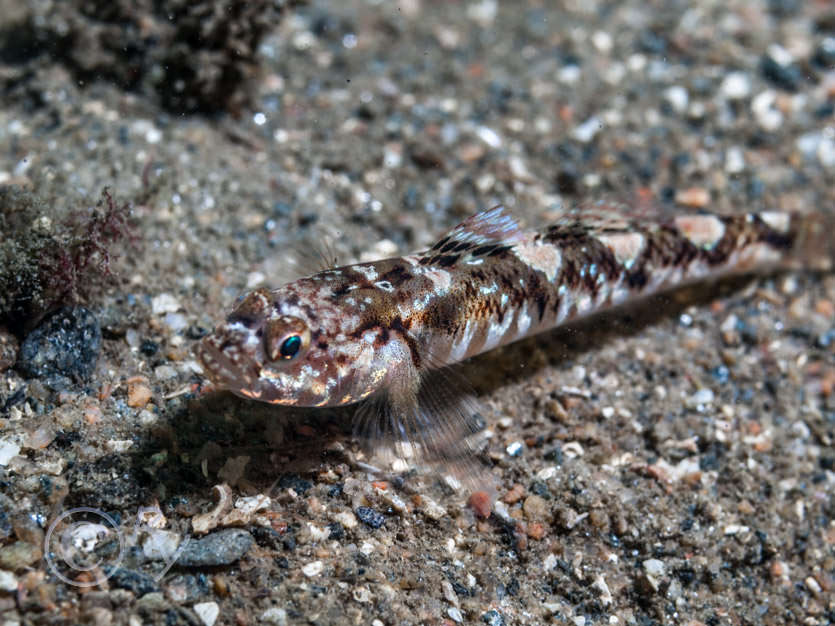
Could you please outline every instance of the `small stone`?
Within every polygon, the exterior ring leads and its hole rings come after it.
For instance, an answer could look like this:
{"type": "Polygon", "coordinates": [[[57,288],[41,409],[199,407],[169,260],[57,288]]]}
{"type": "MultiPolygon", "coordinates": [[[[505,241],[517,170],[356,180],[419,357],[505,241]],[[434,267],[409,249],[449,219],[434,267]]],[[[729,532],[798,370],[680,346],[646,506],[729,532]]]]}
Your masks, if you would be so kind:
{"type": "Polygon", "coordinates": [[[720,86],[719,91],[722,96],[729,100],[740,100],[748,97],[751,92],[751,80],[748,74],[741,72],[731,72],[725,77],[720,86]]]}
{"type": "Polygon", "coordinates": [[[0,439],[0,466],[7,466],[11,459],[19,454],[21,447],[18,443],[8,438],[0,439]]]}
{"type": "Polygon", "coordinates": [[[142,543],[143,552],[146,558],[153,560],[163,560],[167,561],[176,551],[180,543],[180,536],[178,533],[161,529],[150,529],[142,543]]]}
{"type": "Polygon", "coordinates": [[[732,146],[727,149],[725,156],[725,171],[729,174],[737,174],[742,172],[745,168],[744,154],[741,148],[737,146],[732,146]]]}
{"type": "Polygon", "coordinates": [[[219,605],[215,602],[204,602],[193,605],[193,609],[205,626],[213,626],[219,614],[219,605]]]}
{"type": "Polygon", "coordinates": [[[368,526],[373,529],[379,529],[384,523],[385,519],[383,515],[370,507],[359,506],[355,511],[357,518],[368,526]]]}
{"type": "Polygon", "coordinates": [[[42,550],[40,546],[35,545],[22,541],[17,541],[9,545],[0,548],[0,568],[15,571],[21,570],[33,564],[42,558],[42,550]]]}
{"type": "Polygon", "coordinates": [[[640,580],[642,590],[647,593],[651,592],[653,593],[658,591],[665,573],[665,566],[663,562],[657,559],[648,559],[643,562],[644,571],[644,575],[640,580]]]}
{"type": "Polygon", "coordinates": [[[804,581],[806,586],[814,595],[818,595],[822,593],[822,588],[815,578],[809,575],[804,581]]]}
{"type": "Polygon", "coordinates": [[[463,616],[459,608],[454,607],[450,607],[447,611],[447,613],[451,619],[457,623],[462,623],[464,620],[463,616]]]}
{"type": "Polygon", "coordinates": [[[778,87],[787,91],[797,91],[803,79],[803,75],[802,71],[798,65],[794,63],[794,59],[786,49],[776,44],[772,44],[768,49],[767,53],[761,58],[760,68],[764,77],[778,87]]]}
{"type": "Polygon", "coordinates": [[[504,618],[502,614],[496,610],[491,610],[482,614],[481,618],[483,622],[489,626],[505,626],[505,622],[504,618]]]}
{"type": "Polygon", "coordinates": [[[543,498],[537,495],[530,495],[525,500],[523,504],[523,510],[527,519],[533,521],[541,521],[547,518],[549,511],[547,501],[543,498]]]}
{"type": "Polygon", "coordinates": [[[333,519],[345,528],[350,530],[356,527],[358,523],[356,516],[350,511],[343,511],[337,513],[333,515],[333,519]]]}
{"type": "Polygon", "coordinates": [[[0,570],[0,590],[8,592],[13,592],[17,591],[18,587],[18,581],[16,576],[11,572],[4,570],[0,570]]]}
{"type": "Polygon", "coordinates": [[[75,379],[87,380],[92,375],[101,346],[102,336],[99,322],[92,312],[82,307],[65,307],[58,310],[43,321],[26,338],[21,346],[18,366],[23,374],[31,378],[38,378],[48,387],[59,390],[69,387],[75,379]]]}
{"type": "Polygon", "coordinates": [[[521,455],[523,450],[524,445],[521,441],[513,442],[506,447],[506,451],[509,456],[513,457],[517,457],[521,455]]]}
{"type": "Polygon", "coordinates": [[[315,577],[321,574],[324,568],[324,565],[322,561],[313,561],[303,566],[302,569],[303,574],[309,578],[315,577]]]}
{"type": "Polygon", "coordinates": [[[437,521],[447,516],[447,510],[430,498],[426,496],[421,496],[420,511],[425,515],[431,519],[437,521]]]}
{"type": "Polygon", "coordinates": [[[650,559],[643,561],[643,566],[647,574],[658,577],[663,577],[665,574],[665,565],[663,561],[656,559],[650,559]]]}
{"type": "Polygon", "coordinates": [[[602,122],[598,117],[593,116],[574,128],[571,134],[572,138],[582,143],[589,143],[602,128],[602,122]]]}
{"type": "Polygon", "coordinates": [[[541,540],[545,536],[546,532],[546,528],[544,524],[540,522],[530,522],[527,526],[526,532],[528,537],[535,540],[541,540]]]}
{"type": "Polygon", "coordinates": [[[127,405],[133,408],[142,408],[153,398],[153,392],[146,377],[135,377],[127,380],[128,388],[128,394],[127,405]]]}
{"type": "Polygon", "coordinates": [[[505,503],[511,505],[519,501],[525,494],[525,490],[523,486],[519,484],[515,484],[502,498],[505,503]]]}
{"type": "Polygon", "coordinates": [[[783,122],[783,114],[780,110],[776,108],[776,92],[768,90],[759,94],[752,99],[750,107],[753,114],[759,125],[763,130],[771,132],[775,131],[780,128],[783,122]]]}
{"type": "Polygon", "coordinates": [[[178,376],[176,369],[169,365],[159,365],[154,370],[154,374],[156,379],[161,381],[174,379],[178,376]]]}
{"type": "Polygon", "coordinates": [[[288,622],[287,614],[285,609],[276,607],[273,607],[263,612],[260,616],[260,622],[264,623],[273,624],[280,626],[285,626],[288,622]]]}
{"type": "Polygon", "coordinates": [[[714,392],[708,388],[703,388],[698,390],[693,394],[685,399],[685,406],[690,409],[703,410],[709,405],[713,403],[715,396],[714,392]]]}
{"type": "Polygon", "coordinates": [[[178,311],[182,308],[178,300],[172,295],[167,293],[163,293],[152,298],[152,312],[156,315],[167,313],[173,313],[178,311]]]}
{"type": "Polygon", "coordinates": [[[251,534],[243,529],[226,529],[211,534],[200,539],[190,541],[184,548],[178,557],[177,564],[186,567],[201,567],[231,564],[244,556],[255,542],[251,534]]]}
{"type": "Polygon", "coordinates": [[[689,95],[687,89],[680,85],[676,85],[668,88],[664,93],[664,98],[669,104],[673,111],[680,114],[686,111],[689,100],[689,95]]]}
{"type": "Polygon", "coordinates": [[[159,344],[154,341],[146,339],[142,341],[139,347],[139,351],[144,355],[150,357],[154,356],[158,352],[159,348],[159,344]]]}
{"type": "Polygon", "coordinates": [[[702,208],[706,206],[710,203],[710,194],[708,189],[697,187],[676,191],[675,198],[676,203],[689,207],[698,208],[702,208]]]}
{"type": "Polygon", "coordinates": [[[486,519],[490,516],[492,508],[492,504],[490,496],[486,491],[476,491],[469,497],[469,504],[478,518],[486,519]]]}
{"type": "Polygon", "coordinates": [[[184,331],[188,326],[188,321],[185,315],[177,312],[178,313],[166,313],[163,319],[163,323],[174,333],[184,331]]]}
{"type": "Polygon", "coordinates": [[[119,568],[109,573],[108,582],[110,586],[130,591],[137,596],[140,597],[157,592],[159,588],[155,580],[147,574],[124,568],[119,568]]]}
{"type": "Polygon", "coordinates": [[[136,609],[143,613],[162,613],[169,609],[170,605],[167,601],[162,593],[158,591],[155,591],[144,594],[136,603],[136,609]]]}

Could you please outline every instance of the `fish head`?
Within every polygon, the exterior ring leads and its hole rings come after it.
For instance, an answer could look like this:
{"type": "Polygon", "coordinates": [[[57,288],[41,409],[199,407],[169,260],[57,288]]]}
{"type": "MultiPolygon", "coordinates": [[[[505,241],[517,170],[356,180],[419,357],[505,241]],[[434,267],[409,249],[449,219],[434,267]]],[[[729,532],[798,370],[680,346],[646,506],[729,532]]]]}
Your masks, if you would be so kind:
{"type": "Polygon", "coordinates": [[[316,317],[309,315],[306,307],[300,306],[298,294],[290,287],[276,290],[259,289],[244,296],[228,317],[200,342],[195,351],[208,378],[219,388],[228,390],[240,396],[274,404],[292,406],[323,406],[329,404],[327,343],[312,341],[322,335],[316,317]]]}
{"type": "Polygon", "coordinates": [[[195,352],[207,376],[216,387],[229,390],[240,396],[278,405],[305,407],[339,406],[359,401],[383,387],[405,357],[404,349],[395,338],[368,328],[368,319],[374,315],[366,302],[353,296],[340,296],[337,302],[332,294],[340,293],[339,276],[333,272],[303,279],[274,290],[260,289],[247,294],[224,321],[198,345],[195,352]]]}

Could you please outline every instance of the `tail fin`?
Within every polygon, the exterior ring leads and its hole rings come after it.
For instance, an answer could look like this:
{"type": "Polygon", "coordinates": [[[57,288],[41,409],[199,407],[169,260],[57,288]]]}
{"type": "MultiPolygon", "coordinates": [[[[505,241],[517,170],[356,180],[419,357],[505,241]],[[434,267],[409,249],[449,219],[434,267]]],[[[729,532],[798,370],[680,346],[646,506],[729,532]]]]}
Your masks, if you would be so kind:
{"type": "Polygon", "coordinates": [[[791,227],[795,234],[792,257],[788,260],[791,267],[827,272],[835,270],[835,212],[814,211],[814,213],[793,215],[791,227]]]}

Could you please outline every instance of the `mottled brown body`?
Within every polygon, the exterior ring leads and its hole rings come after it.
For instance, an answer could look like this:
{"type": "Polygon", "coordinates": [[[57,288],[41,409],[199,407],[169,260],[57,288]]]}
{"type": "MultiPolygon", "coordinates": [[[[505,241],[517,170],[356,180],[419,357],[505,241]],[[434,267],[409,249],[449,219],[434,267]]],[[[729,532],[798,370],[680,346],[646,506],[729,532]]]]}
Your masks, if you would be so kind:
{"type": "Polygon", "coordinates": [[[371,397],[376,400],[359,411],[359,428],[364,435],[413,442],[435,456],[449,458],[468,427],[466,409],[426,388],[431,372],[474,355],[624,302],[697,280],[795,265],[831,270],[833,262],[832,219],[775,213],[748,214],[738,216],[684,215],[658,220],[631,220],[607,206],[573,210],[542,232],[524,231],[499,207],[465,220],[425,253],[331,269],[273,290],[262,289],[247,295],[225,322],[201,346],[198,353],[212,381],[243,396],[277,404],[301,406],[331,406],[349,404],[371,397]]]}

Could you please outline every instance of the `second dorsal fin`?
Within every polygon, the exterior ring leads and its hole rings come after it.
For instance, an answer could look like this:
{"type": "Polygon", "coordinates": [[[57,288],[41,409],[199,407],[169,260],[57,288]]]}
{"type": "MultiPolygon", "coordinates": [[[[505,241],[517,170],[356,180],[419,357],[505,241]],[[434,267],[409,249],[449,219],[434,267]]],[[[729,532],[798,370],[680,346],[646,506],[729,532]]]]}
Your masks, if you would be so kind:
{"type": "Polygon", "coordinates": [[[470,217],[452,229],[430,249],[434,252],[439,251],[443,248],[462,244],[468,247],[492,244],[499,244],[512,245],[522,240],[524,234],[515,218],[507,212],[503,206],[499,205],[490,209],[478,213],[470,217]]]}

